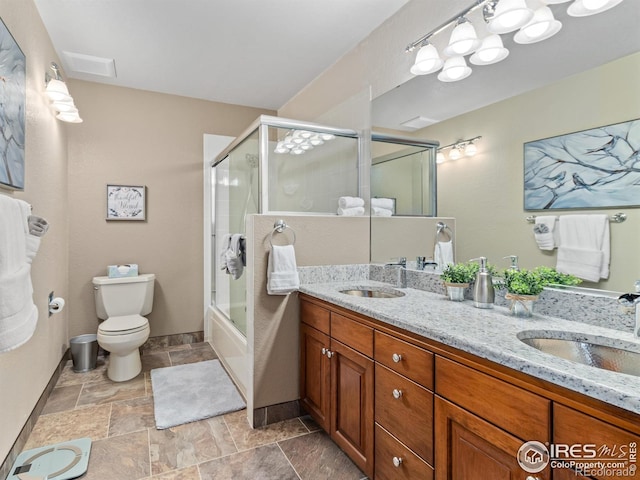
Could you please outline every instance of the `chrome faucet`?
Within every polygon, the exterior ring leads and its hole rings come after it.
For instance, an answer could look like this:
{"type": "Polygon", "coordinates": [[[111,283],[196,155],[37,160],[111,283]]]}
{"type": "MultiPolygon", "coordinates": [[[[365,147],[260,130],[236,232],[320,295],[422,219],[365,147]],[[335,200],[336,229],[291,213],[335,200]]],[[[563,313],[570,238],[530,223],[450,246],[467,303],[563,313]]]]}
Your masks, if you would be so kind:
{"type": "Polygon", "coordinates": [[[384,265],[386,266],[400,266],[404,268],[406,268],[407,261],[406,257],[400,257],[397,263],[388,263],[384,265]]]}
{"type": "Polygon", "coordinates": [[[394,280],[398,288],[406,288],[407,284],[406,275],[406,269],[407,261],[406,257],[400,257],[396,263],[388,263],[384,266],[393,266],[400,267],[396,273],[396,277],[394,280]]]}
{"type": "Polygon", "coordinates": [[[633,332],[635,337],[640,338],[640,280],[635,282],[635,289],[637,293],[629,293],[621,295],[618,299],[619,303],[627,307],[634,307],[635,323],[633,332]]]}

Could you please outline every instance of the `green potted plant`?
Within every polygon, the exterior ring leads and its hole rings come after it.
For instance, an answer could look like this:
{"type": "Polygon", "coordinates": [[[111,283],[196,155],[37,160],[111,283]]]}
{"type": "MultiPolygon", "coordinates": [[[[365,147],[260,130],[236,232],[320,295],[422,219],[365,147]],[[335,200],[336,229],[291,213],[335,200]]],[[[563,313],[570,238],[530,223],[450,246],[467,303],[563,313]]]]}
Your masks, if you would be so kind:
{"type": "Polygon", "coordinates": [[[573,275],[563,274],[550,267],[538,267],[532,270],[522,269],[518,270],[508,269],[503,272],[503,285],[507,292],[504,297],[511,302],[510,307],[511,313],[516,316],[527,317],[532,315],[534,301],[538,299],[539,295],[547,285],[551,284],[574,285],[578,284],[582,281],[573,275]]]}
{"type": "Polygon", "coordinates": [[[479,268],[479,264],[472,262],[465,263],[448,264],[443,271],[440,278],[443,280],[447,293],[451,301],[464,301],[464,291],[475,278],[479,268]]]}

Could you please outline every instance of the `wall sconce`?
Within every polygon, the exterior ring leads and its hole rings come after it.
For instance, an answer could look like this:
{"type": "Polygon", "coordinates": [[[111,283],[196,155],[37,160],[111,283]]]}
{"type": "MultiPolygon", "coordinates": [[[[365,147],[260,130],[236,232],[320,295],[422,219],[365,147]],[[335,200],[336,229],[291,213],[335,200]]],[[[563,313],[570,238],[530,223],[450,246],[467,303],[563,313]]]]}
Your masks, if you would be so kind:
{"type": "Polygon", "coordinates": [[[56,116],[59,120],[69,123],[83,123],[78,110],[74,103],[73,99],[69,93],[68,89],[60,74],[59,68],[56,63],[52,62],[50,67],[54,73],[53,76],[48,73],[45,74],[45,91],[51,102],[53,108],[58,112],[56,116]]]}
{"type": "Polygon", "coordinates": [[[554,18],[552,10],[548,5],[572,2],[567,10],[568,16],[579,17],[597,14],[613,8],[624,0],[544,0],[543,6],[534,11],[528,7],[525,0],[476,0],[470,6],[406,47],[405,52],[411,52],[420,47],[410,73],[417,75],[424,75],[434,73],[442,68],[442,72],[437,76],[439,80],[445,82],[454,82],[464,79],[472,73],[472,69],[466,63],[464,56],[472,54],[468,61],[475,65],[487,65],[499,62],[507,57],[509,52],[503,45],[500,35],[516,31],[514,41],[519,44],[529,44],[546,40],[560,31],[562,23],[554,18]],[[482,6],[482,18],[490,35],[482,39],[477,39],[475,26],[465,17],[482,6]],[[443,52],[447,58],[441,58],[436,48],[430,43],[430,39],[455,24],[449,42],[443,52]]]}
{"type": "Polygon", "coordinates": [[[465,140],[459,140],[451,144],[438,148],[436,160],[437,163],[442,163],[448,160],[457,160],[463,157],[473,157],[477,152],[477,147],[475,142],[482,138],[480,135],[473,138],[465,140]],[[446,157],[444,151],[449,149],[448,158],[446,157]]]}

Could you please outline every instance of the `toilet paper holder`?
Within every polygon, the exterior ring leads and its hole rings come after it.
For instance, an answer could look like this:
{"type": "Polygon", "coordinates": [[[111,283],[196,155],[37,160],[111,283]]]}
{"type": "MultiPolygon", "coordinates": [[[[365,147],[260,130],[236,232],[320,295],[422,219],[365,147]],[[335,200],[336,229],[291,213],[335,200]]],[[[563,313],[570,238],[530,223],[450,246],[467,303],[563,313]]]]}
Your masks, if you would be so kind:
{"type": "Polygon", "coordinates": [[[49,299],[48,308],[49,306],[49,317],[53,314],[58,313],[63,310],[63,309],[65,305],[65,301],[63,298],[59,297],[53,297],[53,294],[50,294],[49,299]]]}

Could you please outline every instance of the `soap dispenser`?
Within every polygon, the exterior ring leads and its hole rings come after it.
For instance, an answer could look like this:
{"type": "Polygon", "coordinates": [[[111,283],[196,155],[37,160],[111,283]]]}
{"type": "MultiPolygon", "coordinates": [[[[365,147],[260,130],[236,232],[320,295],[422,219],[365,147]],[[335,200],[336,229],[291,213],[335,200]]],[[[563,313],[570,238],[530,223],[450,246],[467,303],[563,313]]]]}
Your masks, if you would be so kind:
{"type": "Polygon", "coordinates": [[[478,308],[493,308],[494,305],[495,295],[492,276],[487,267],[487,257],[479,257],[470,261],[479,261],[480,267],[475,280],[473,291],[474,306],[478,308]]]}
{"type": "Polygon", "coordinates": [[[502,258],[506,259],[510,259],[511,263],[511,265],[508,269],[514,271],[519,271],[520,269],[518,263],[518,256],[514,255],[509,255],[502,258]]]}

